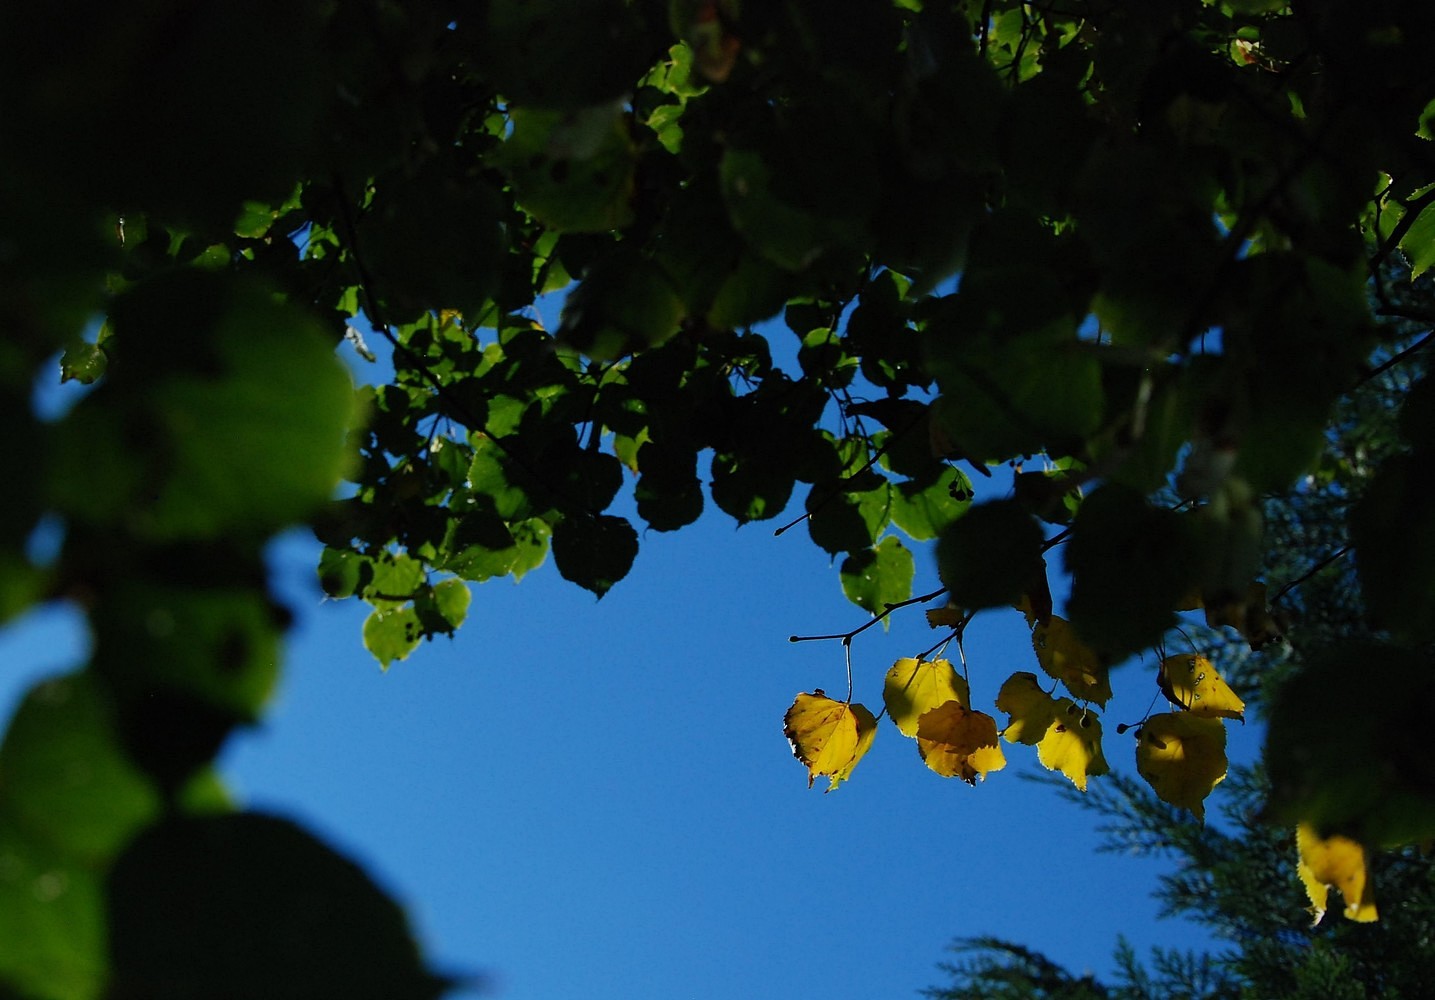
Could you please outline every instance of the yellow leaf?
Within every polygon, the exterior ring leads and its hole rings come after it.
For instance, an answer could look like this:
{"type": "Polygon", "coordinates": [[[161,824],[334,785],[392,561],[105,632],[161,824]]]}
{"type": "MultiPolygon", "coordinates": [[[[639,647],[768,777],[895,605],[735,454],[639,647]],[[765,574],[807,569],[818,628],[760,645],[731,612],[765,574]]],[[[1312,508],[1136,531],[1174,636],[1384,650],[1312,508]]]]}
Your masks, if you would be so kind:
{"type": "Polygon", "coordinates": [[[1200,820],[1204,821],[1204,800],[1227,773],[1225,725],[1218,719],[1201,717],[1189,712],[1152,715],[1138,730],[1137,770],[1162,800],[1190,811],[1200,820]]]}
{"type": "Polygon", "coordinates": [[[1003,683],[996,700],[996,707],[1011,717],[1002,734],[1006,741],[1034,745],[1041,741],[1056,718],[1058,702],[1041,688],[1036,676],[1029,672],[1017,672],[1003,683]]]}
{"type": "Polygon", "coordinates": [[[1365,850],[1358,842],[1339,835],[1321,839],[1310,824],[1301,823],[1297,827],[1298,873],[1312,904],[1313,923],[1319,923],[1328,907],[1329,889],[1334,888],[1340,891],[1345,901],[1344,917],[1359,922],[1375,922],[1378,916],[1367,868],[1365,850]]]}
{"type": "Polygon", "coordinates": [[[926,610],[925,616],[930,628],[938,628],[942,627],[955,628],[960,625],[964,617],[964,612],[959,608],[953,605],[948,605],[942,608],[926,610]]]}
{"type": "Polygon", "coordinates": [[[827,697],[820,688],[811,694],[799,693],[784,718],[784,730],[796,758],[809,768],[809,789],[818,775],[827,775],[830,781],[827,791],[831,791],[850,776],[853,769],[871,745],[875,736],[876,720],[864,706],[836,701],[827,697]]]}
{"type": "Polygon", "coordinates": [[[1068,777],[1079,790],[1086,791],[1087,777],[1108,774],[1109,768],[1101,747],[1102,727],[1095,712],[1078,706],[1070,699],[1060,699],[1056,716],[1038,745],[1038,759],[1048,770],[1059,770],[1068,777]]]}
{"type": "Polygon", "coordinates": [[[1225,682],[1208,659],[1202,656],[1191,654],[1168,657],[1161,662],[1157,681],[1168,700],[1195,715],[1207,718],[1223,717],[1244,721],[1244,703],[1225,682]]]}
{"type": "Polygon", "coordinates": [[[927,712],[950,701],[955,701],[965,708],[970,702],[969,686],[947,660],[926,661],[909,658],[898,659],[886,675],[883,696],[887,712],[900,731],[908,737],[916,736],[920,718],[927,712]]]}
{"type": "Polygon", "coordinates": [[[1038,758],[1048,770],[1059,770],[1084,792],[1088,776],[1108,773],[1109,768],[1101,748],[1102,729],[1094,711],[1084,710],[1069,698],[1054,699],[1040,687],[1037,677],[1029,672],[1020,672],[1011,676],[1003,685],[996,701],[997,708],[1012,716],[1002,735],[1009,741],[1038,746],[1038,758]]]}
{"type": "Polygon", "coordinates": [[[1059,616],[1053,615],[1043,624],[1038,624],[1033,631],[1032,641],[1039,663],[1045,672],[1062,682],[1076,699],[1095,702],[1104,706],[1112,695],[1107,668],[1094,651],[1080,640],[1069,622],[1059,616]]]}
{"type": "Polygon", "coordinates": [[[1000,748],[994,718],[981,712],[969,710],[953,700],[922,714],[916,733],[920,755],[929,768],[945,777],[959,776],[969,784],[975,784],[976,778],[1004,767],[1006,762],[1000,748]]]}
{"type": "Polygon", "coordinates": [[[1029,595],[1023,595],[1019,601],[1012,606],[1022,613],[1027,621],[1028,627],[1032,627],[1036,625],[1038,620],[1029,595]]]}

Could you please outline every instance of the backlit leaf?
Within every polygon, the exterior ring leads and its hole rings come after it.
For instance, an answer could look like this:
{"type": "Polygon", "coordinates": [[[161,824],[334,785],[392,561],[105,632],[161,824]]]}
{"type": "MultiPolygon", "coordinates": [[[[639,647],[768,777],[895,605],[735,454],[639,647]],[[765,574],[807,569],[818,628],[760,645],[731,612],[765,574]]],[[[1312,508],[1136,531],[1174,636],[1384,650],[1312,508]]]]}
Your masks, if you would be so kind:
{"type": "Polygon", "coordinates": [[[910,597],[916,567],[911,553],[896,537],[888,537],[870,549],[850,554],[843,562],[841,568],[841,581],[844,592],[851,601],[874,615],[881,614],[887,607],[910,597]]]}
{"type": "Polygon", "coordinates": [[[930,628],[957,628],[964,619],[965,615],[961,608],[949,604],[943,607],[929,610],[925,612],[925,617],[930,628]]]}
{"type": "Polygon", "coordinates": [[[784,717],[784,731],[795,757],[809,769],[809,789],[818,776],[828,776],[830,783],[827,791],[832,791],[848,778],[858,762],[870,747],[875,736],[876,718],[861,704],[839,702],[827,697],[820,688],[810,694],[800,692],[784,717]]]}
{"type": "Polygon", "coordinates": [[[1154,714],[1139,728],[1136,758],[1138,771],[1162,800],[1191,812],[1204,822],[1204,800],[1227,773],[1226,736],[1223,722],[1219,719],[1203,718],[1188,712],[1154,714]]]}
{"type": "Polygon", "coordinates": [[[942,530],[962,516],[970,506],[971,486],[965,474],[955,467],[948,467],[930,481],[912,479],[897,483],[892,495],[892,520],[914,540],[923,541],[938,537],[942,530]]]}
{"type": "Polygon", "coordinates": [[[1358,842],[1337,834],[1323,839],[1310,824],[1300,823],[1295,831],[1298,856],[1297,871],[1312,905],[1310,909],[1314,924],[1318,924],[1328,908],[1330,888],[1338,889],[1345,902],[1343,913],[1346,918],[1358,922],[1375,922],[1378,918],[1371,881],[1368,873],[1366,851],[1358,842]]]}
{"type": "Polygon", "coordinates": [[[887,712],[903,735],[916,737],[921,717],[931,710],[953,700],[964,707],[969,704],[970,695],[967,681],[957,673],[950,662],[944,659],[930,661],[911,658],[901,658],[888,670],[884,682],[883,697],[887,712]]]}
{"type": "Polygon", "coordinates": [[[1029,672],[1017,672],[1003,683],[996,700],[996,707],[1011,717],[1002,734],[1006,740],[1027,745],[1035,745],[1041,741],[1048,729],[1056,720],[1059,702],[1040,687],[1037,677],[1029,672]]]}
{"type": "Polygon", "coordinates": [[[1007,764],[1001,749],[994,719],[985,713],[969,710],[955,699],[924,713],[920,718],[916,734],[921,757],[930,769],[945,777],[960,777],[969,784],[974,784],[979,776],[984,779],[988,772],[1002,769],[1007,764]]]}
{"type": "Polygon", "coordinates": [[[1019,671],[1004,682],[996,702],[997,707],[1011,716],[1002,736],[1008,741],[1038,746],[1038,760],[1049,770],[1059,770],[1084,792],[1088,776],[1106,774],[1109,769],[1101,747],[1102,728],[1095,712],[1079,706],[1069,698],[1055,699],[1041,688],[1036,675],[1019,671]]]}
{"type": "Polygon", "coordinates": [[[425,633],[416,611],[412,606],[377,608],[366,619],[362,632],[365,647],[386,670],[393,661],[405,659],[419,644],[425,633]]]}
{"type": "Polygon", "coordinates": [[[86,342],[79,342],[68,348],[61,357],[61,382],[73,380],[85,385],[90,385],[104,375],[108,365],[108,360],[105,350],[97,344],[86,342]]]}
{"type": "Polygon", "coordinates": [[[1055,718],[1038,744],[1038,759],[1048,770],[1059,770],[1069,778],[1078,789],[1085,792],[1088,776],[1107,774],[1109,769],[1101,747],[1102,727],[1095,711],[1077,706],[1072,700],[1063,698],[1057,704],[1055,718]]]}
{"type": "Polygon", "coordinates": [[[1160,664],[1158,682],[1163,692],[1172,703],[1195,715],[1210,718],[1228,718],[1244,721],[1244,703],[1231,689],[1206,657],[1192,654],[1166,657],[1160,664]]]}
{"type": "Polygon", "coordinates": [[[1044,624],[1039,623],[1033,628],[1032,643],[1040,665],[1047,674],[1061,681],[1076,698],[1105,705],[1112,695],[1108,669],[1093,650],[1080,640],[1070,623],[1059,616],[1051,615],[1044,624]]]}

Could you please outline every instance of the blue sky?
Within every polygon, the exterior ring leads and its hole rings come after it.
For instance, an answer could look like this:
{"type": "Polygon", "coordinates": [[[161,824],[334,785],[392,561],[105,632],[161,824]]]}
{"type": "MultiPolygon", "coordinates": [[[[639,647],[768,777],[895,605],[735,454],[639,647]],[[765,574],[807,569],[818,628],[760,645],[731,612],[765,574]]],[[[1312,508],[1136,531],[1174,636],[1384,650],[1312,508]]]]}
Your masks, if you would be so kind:
{"type": "MultiPolygon", "coordinates": [[[[797,691],[846,686],[839,643],[789,644],[788,634],[846,630],[864,619],[843,597],[825,556],[796,531],[775,539],[762,523],[738,530],[716,512],[677,535],[647,534],[634,573],[600,602],[545,567],[517,585],[499,580],[477,587],[469,619],[455,640],[432,643],[383,674],[360,645],[361,605],[323,600],[314,578],[314,543],[294,533],[273,548],[274,580],[298,616],[283,687],[263,729],[232,742],[221,763],[233,790],[249,806],[295,816],[364,866],[410,907],[419,936],[436,962],[451,970],[481,972],[510,1000],[776,996],[836,1000],[908,996],[938,980],[933,966],[953,936],[997,933],[1041,949],[1077,969],[1108,970],[1117,932],[1143,945],[1184,946],[1201,942],[1185,924],[1154,920],[1154,862],[1094,853],[1093,817],[1016,775],[1038,767],[1029,748],[1009,747],[1009,766],[975,788],[928,772],[910,742],[886,724],[850,782],[831,795],[810,789],[782,734],[782,715],[797,691]]],[[[80,662],[84,649],[74,617],[51,611],[27,620],[0,639],[5,709],[36,676],[80,662]]],[[[1033,667],[1020,614],[995,612],[971,626],[968,647],[974,699],[986,709],[1008,672],[1033,667]]],[[[884,633],[869,629],[854,645],[857,699],[878,708],[882,675],[895,658],[925,649],[933,638],[915,608],[884,633]]],[[[1118,672],[1111,721],[1138,719],[1149,700],[1149,670],[1130,665],[1118,672]]],[[[1130,771],[1134,743],[1107,724],[1107,756],[1130,771]]],[[[1233,725],[1233,755],[1252,756],[1255,732],[1233,725]]],[[[917,586],[935,580],[924,558],[917,586]]]]}
{"type": "MultiPolygon", "coordinates": [[[[830,1000],[908,997],[940,980],[934,966],[953,937],[990,934],[1023,942],[1080,971],[1108,972],[1118,932],[1137,946],[1200,947],[1206,940],[1191,925],[1156,918],[1157,861],[1097,853],[1096,817],[1018,775],[1041,771],[1033,747],[1007,746],[1008,767],[974,788],[928,771],[911,742],[884,720],[871,751],[839,792],[811,790],[783,735],[782,716],[799,690],[846,691],[845,663],[839,642],[789,643],[788,635],[844,632],[866,620],[843,596],[830,560],[798,530],[772,537],[787,517],[740,528],[711,506],[699,523],[674,534],[646,532],[634,571],[602,600],[561,579],[549,563],[516,585],[505,579],[476,586],[468,620],[455,639],[429,643],[385,674],[361,646],[362,604],[324,600],[316,579],[317,542],[296,530],[271,548],[273,581],[296,617],[283,685],[263,727],[230,742],[221,769],[242,804],[295,817],[364,867],[410,909],[418,936],[439,968],[485,976],[489,995],[516,1000],[779,997],[830,1000]]],[[[84,663],[83,622],[64,608],[52,607],[0,633],[0,709],[6,716],[35,679],[84,663]]],[[[1001,681],[1015,670],[1037,670],[1024,620],[1015,610],[981,614],[966,634],[974,706],[990,712],[1001,681]]],[[[924,651],[938,638],[915,607],[895,614],[890,630],[869,629],[853,643],[854,698],[880,711],[882,676],[896,658],[924,651]]],[[[1112,766],[1133,773],[1134,738],[1115,734],[1115,722],[1137,722],[1152,704],[1153,670],[1133,663],[1113,675],[1117,697],[1103,717],[1112,766]]],[[[1231,759],[1254,759],[1259,733],[1231,725],[1231,759]]],[[[917,545],[917,594],[937,587],[930,548],[917,545]]],[[[57,413],[65,401],[47,391],[40,409],[57,413]]],[[[1009,473],[999,469],[987,490],[1005,490],[1009,473]]]]}

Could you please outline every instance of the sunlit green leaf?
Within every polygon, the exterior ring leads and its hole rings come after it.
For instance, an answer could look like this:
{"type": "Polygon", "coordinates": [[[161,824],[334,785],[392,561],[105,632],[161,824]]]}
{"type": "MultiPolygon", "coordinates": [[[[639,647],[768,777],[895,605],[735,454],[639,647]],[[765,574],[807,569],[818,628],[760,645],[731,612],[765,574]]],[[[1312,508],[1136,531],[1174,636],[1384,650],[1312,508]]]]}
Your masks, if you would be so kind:
{"type": "Polygon", "coordinates": [[[376,608],[368,617],[363,626],[363,639],[365,647],[386,670],[394,661],[406,659],[424,638],[425,630],[414,607],[407,605],[400,607],[376,608]]]}
{"type": "Polygon", "coordinates": [[[875,615],[884,612],[888,606],[910,598],[915,571],[915,563],[911,552],[896,538],[888,537],[869,549],[851,553],[841,564],[841,581],[844,592],[849,600],[875,615]]]}

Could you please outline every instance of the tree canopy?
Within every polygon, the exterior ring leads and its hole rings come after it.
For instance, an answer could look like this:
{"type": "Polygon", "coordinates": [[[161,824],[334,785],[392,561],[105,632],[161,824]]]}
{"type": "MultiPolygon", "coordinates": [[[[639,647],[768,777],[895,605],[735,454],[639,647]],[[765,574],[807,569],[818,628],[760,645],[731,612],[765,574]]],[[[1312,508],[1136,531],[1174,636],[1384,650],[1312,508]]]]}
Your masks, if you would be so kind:
{"type": "MultiPolygon", "coordinates": [[[[0,924],[19,946],[0,954],[0,987],[25,997],[215,995],[313,995],[293,973],[300,959],[275,914],[322,925],[303,967],[346,995],[432,996],[444,989],[409,942],[401,913],[351,865],[294,825],[233,809],[211,767],[231,731],[258,718],[276,681],[286,615],[267,585],[261,549],[280,528],[307,522],[326,546],[318,571],[327,594],[369,602],[364,642],[385,667],[463,624],[473,583],[531,572],[544,562],[599,597],[622,581],[646,531],[681,531],[711,504],[736,521],[799,526],[836,562],[844,592],[874,618],[926,601],[942,639],[869,684],[933,770],[972,780],[1002,766],[999,731],[1081,786],[1107,768],[1098,716],[1118,662],[1157,650],[1156,684],[1173,705],[1141,726],[1136,767],[1163,800],[1196,814],[1225,771],[1223,720],[1243,711],[1201,654],[1170,638],[1191,611],[1261,647],[1281,631],[1261,574],[1262,498],[1300,485],[1344,499],[1352,559],[1374,630],[1359,646],[1331,646],[1294,670],[1270,717],[1268,818],[1372,850],[1435,835],[1435,795],[1417,736],[1434,677],[1435,525],[1427,499],[1434,386],[1422,379],[1400,400],[1400,441],[1357,498],[1346,486],[1363,453],[1321,457],[1340,396],[1430,343],[1376,322],[1377,313],[1435,325],[1387,266],[1399,258],[1416,277],[1435,263],[1435,10],[1417,0],[738,1],[734,0],[266,0],[241,6],[134,0],[79,18],[52,4],[0,8],[0,406],[14,469],[0,518],[0,620],[57,599],[83,608],[93,636],[89,666],[36,687],[10,724],[0,757],[0,924]],[[1029,616],[1037,671],[973,679],[932,654],[1011,604],[1029,616]],[[36,377],[71,379],[93,387],[68,413],[44,418],[32,404],[36,377]],[[392,362],[354,391],[343,361],[364,372],[371,340],[392,362]],[[939,574],[916,596],[916,546],[930,542],[939,574]],[[535,304],[561,291],[562,321],[547,329],[535,304]],[[1058,616],[1047,572],[1071,580],[1058,616]]],[[[785,723],[809,776],[845,781],[882,722],[854,699],[800,694],[785,723]]]]}

